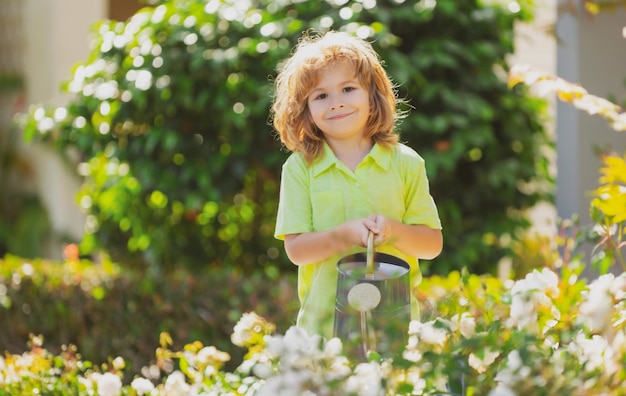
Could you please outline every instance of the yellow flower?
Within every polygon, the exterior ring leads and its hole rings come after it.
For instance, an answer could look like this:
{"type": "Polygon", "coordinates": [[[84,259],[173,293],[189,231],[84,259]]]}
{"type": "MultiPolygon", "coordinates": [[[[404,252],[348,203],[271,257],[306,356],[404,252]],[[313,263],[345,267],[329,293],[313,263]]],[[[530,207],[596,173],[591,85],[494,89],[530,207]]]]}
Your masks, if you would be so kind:
{"type": "Polygon", "coordinates": [[[600,171],[602,175],[599,180],[601,184],[622,183],[626,183],[626,156],[623,158],[616,156],[611,155],[604,158],[604,165],[600,171]]]}

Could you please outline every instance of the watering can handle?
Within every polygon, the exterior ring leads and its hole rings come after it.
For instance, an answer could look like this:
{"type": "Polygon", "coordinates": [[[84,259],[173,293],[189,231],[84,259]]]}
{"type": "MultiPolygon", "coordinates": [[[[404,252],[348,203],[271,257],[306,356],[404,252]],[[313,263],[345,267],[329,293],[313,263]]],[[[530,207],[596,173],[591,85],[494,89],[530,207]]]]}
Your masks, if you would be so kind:
{"type": "Polygon", "coordinates": [[[374,233],[371,231],[369,231],[368,238],[367,250],[366,265],[366,275],[372,275],[375,273],[374,260],[374,233]]]}

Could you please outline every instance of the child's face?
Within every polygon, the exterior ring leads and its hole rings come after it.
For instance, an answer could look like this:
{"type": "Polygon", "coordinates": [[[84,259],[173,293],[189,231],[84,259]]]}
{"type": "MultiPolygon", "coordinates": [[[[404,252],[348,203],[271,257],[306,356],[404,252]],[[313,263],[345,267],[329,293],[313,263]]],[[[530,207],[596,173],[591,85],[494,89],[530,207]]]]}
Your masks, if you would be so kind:
{"type": "Polygon", "coordinates": [[[342,62],[331,65],[321,72],[320,82],[310,92],[308,98],[308,104],[311,115],[315,124],[323,133],[326,139],[330,141],[337,140],[345,141],[353,139],[358,142],[363,136],[369,116],[370,107],[368,91],[360,84],[352,65],[346,62],[342,62]]]}

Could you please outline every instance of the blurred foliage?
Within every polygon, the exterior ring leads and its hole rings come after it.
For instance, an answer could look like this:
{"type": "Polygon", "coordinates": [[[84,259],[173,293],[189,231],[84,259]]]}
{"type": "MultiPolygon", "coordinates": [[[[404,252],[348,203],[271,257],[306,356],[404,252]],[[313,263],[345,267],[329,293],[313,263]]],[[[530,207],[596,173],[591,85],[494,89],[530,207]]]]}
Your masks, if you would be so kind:
{"type": "MultiPolygon", "coordinates": [[[[52,231],[47,211],[33,188],[34,171],[32,164],[20,148],[18,138],[18,131],[12,127],[3,128],[0,124],[0,258],[9,252],[26,257],[39,257],[43,255],[44,242],[50,239],[52,235],[52,231]]],[[[0,75],[0,95],[5,103],[19,96],[21,85],[17,84],[6,89],[2,84],[3,77],[0,75]]]]}
{"type": "MultiPolygon", "coordinates": [[[[602,157],[603,164],[600,170],[599,186],[594,192],[594,197],[591,202],[590,212],[592,220],[596,225],[597,244],[594,250],[593,263],[602,273],[606,272],[615,264],[619,264],[622,271],[626,271],[626,153],[622,156],[612,154],[602,157]]],[[[626,113],[621,113],[625,115],[623,118],[626,122],[626,113]]]]}
{"type": "Polygon", "coordinates": [[[345,30],[371,40],[412,111],[400,126],[401,138],[426,158],[432,193],[438,205],[444,228],[445,249],[436,262],[423,262],[424,272],[441,273],[465,266],[477,273],[493,271],[499,259],[510,253],[510,241],[518,230],[530,227],[524,211],[542,200],[551,200],[553,181],[544,151],[552,146],[542,125],[547,102],[530,97],[523,85],[510,90],[506,87],[507,56],[514,52],[514,24],[532,20],[532,1],[516,1],[517,9],[500,2],[443,0],[435,2],[414,1],[239,1],[169,0],[141,10],[125,23],[104,21],[94,26],[91,57],[74,68],[72,78],[63,88],[76,96],[67,106],[57,108],[35,107],[23,117],[26,138],[50,140],[63,152],[78,153],[84,183],[78,200],[87,213],[87,231],[80,247],[85,254],[102,247],[124,265],[156,272],[182,266],[198,270],[227,264],[247,270],[291,268],[280,244],[273,236],[281,164],[286,157],[267,120],[276,66],[289,52],[305,30],[345,30]]]}
{"type": "Polygon", "coordinates": [[[0,73],[0,93],[4,93],[8,91],[12,91],[18,89],[23,88],[24,84],[23,78],[21,75],[17,75],[8,73],[0,73]]]}
{"type": "Polygon", "coordinates": [[[270,279],[259,274],[244,274],[226,266],[195,275],[183,270],[173,272],[166,277],[151,277],[124,269],[105,258],[96,263],[87,260],[69,259],[64,261],[30,260],[8,255],[0,261],[0,323],[5,324],[0,332],[0,350],[15,353],[22,351],[31,334],[42,335],[53,352],[58,352],[62,345],[74,344],[79,348],[84,359],[97,362],[105,362],[123,352],[131,374],[136,374],[154,358],[154,346],[158,344],[160,332],[169,332],[177,342],[176,347],[197,340],[210,344],[229,352],[233,358],[233,364],[239,364],[245,351],[233,348],[229,341],[234,325],[245,311],[254,310],[269,318],[283,331],[293,324],[298,309],[294,286],[296,281],[288,276],[270,279]]]}

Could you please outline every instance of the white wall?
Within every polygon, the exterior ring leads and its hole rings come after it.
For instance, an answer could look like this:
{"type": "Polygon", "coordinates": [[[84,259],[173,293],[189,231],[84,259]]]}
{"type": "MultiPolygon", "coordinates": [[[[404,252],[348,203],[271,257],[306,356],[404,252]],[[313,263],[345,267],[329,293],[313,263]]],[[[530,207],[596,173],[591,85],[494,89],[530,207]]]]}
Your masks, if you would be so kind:
{"type": "MultiPolygon", "coordinates": [[[[557,42],[552,30],[557,20],[557,0],[538,0],[536,4],[536,12],[534,21],[530,24],[519,24],[516,28],[515,54],[507,60],[509,65],[522,64],[528,64],[535,68],[552,74],[556,74],[557,54],[557,42]]],[[[529,214],[535,230],[543,234],[554,234],[557,214],[554,206],[547,203],[541,203],[531,210],[529,214]]],[[[550,136],[555,136],[556,112],[556,104],[554,98],[549,98],[549,119],[546,126],[547,131],[550,136]]],[[[547,152],[553,165],[551,171],[556,176],[556,152],[547,152]]]]}
{"type": "MultiPolygon", "coordinates": [[[[613,95],[622,101],[626,96],[625,80],[626,76],[626,40],[623,36],[623,29],[626,25],[626,10],[620,9],[613,13],[603,13],[593,17],[582,12],[575,14],[561,14],[558,20],[557,30],[560,40],[557,52],[558,59],[557,72],[559,76],[571,82],[579,83],[592,94],[607,98],[613,95]]],[[[626,153],[626,134],[613,131],[604,119],[598,116],[591,116],[566,103],[558,103],[557,108],[557,164],[558,168],[557,187],[557,199],[558,215],[563,218],[569,218],[574,214],[580,215],[583,224],[589,224],[590,191],[597,188],[600,162],[594,152],[595,147],[603,148],[609,146],[621,154],[626,153]]]]}
{"type": "MultiPolygon", "coordinates": [[[[626,40],[623,36],[623,30],[626,25],[626,10],[620,9],[615,12],[591,16],[581,12],[573,14],[562,14],[558,20],[557,32],[561,40],[557,53],[558,59],[557,71],[559,76],[571,82],[578,83],[592,94],[607,98],[614,96],[619,100],[626,98],[626,67],[626,40]]],[[[556,202],[559,218],[567,219],[578,214],[582,226],[592,226],[589,213],[591,193],[598,185],[599,170],[601,163],[595,152],[596,148],[606,149],[608,146],[620,154],[626,153],[626,134],[612,130],[606,121],[599,116],[592,116],[574,108],[571,104],[559,103],[557,107],[557,165],[558,169],[556,202]]],[[[597,271],[589,266],[582,275],[595,278],[597,271]]],[[[588,259],[594,247],[587,243],[583,248],[583,252],[588,259]]],[[[622,272],[622,268],[614,265],[613,272],[622,272]]]]}

